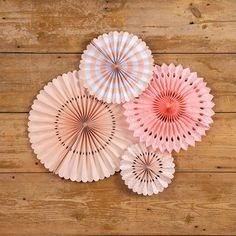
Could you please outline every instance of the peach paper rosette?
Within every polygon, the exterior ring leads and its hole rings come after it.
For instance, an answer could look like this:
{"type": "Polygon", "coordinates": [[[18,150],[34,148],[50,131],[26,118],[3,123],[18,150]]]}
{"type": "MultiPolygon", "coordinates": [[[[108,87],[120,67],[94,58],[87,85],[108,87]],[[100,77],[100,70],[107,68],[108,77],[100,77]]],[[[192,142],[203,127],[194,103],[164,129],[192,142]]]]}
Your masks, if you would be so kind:
{"type": "Polygon", "coordinates": [[[129,132],[123,116],[123,109],[120,105],[108,104],[98,100],[92,96],[81,86],[81,82],[78,76],[78,71],[73,71],[58,77],[44,87],[37,96],[32,106],[32,110],[30,111],[28,127],[30,140],[33,149],[39,160],[51,171],[66,179],[70,179],[73,181],[96,181],[112,175],[119,170],[120,158],[124,150],[131,142],[131,136],[129,132]]]}
{"type": "Polygon", "coordinates": [[[200,141],[202,137],[209,128],[211,123],[213,122],[212,117],[214,113],[212,109],[214,105],[212,101],[213,96],[210,93],[210,89],[206,85],[202,78],[199,78],[195,72],[190,72],[189,68],[184,68],[180,65],[176,66],[172,64],[168,65],[164,64],[161,66],[156,65],[154,70],[153,77],[147,89],[139,97],[132,101],[124,104],[125,110],[125,115],[129,124],[129,129],[134,131],[134,136],[139,137],[141,142],[145,142],[147,146],[151,146],[155,149],[158,149],[162,152],[166,151],[171,152],[174,150],[179,152],[181,148],[186,150],[189,145],[194,146],[196,141],[200,141]]]}

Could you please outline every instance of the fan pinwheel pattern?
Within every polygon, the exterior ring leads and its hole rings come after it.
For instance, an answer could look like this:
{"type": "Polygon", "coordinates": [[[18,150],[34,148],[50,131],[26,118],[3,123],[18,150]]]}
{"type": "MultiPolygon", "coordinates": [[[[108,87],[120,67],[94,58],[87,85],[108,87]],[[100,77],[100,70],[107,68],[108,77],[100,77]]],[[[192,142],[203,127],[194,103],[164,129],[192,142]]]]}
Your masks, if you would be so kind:
{"type": "Polygon", "coordinates": [[[173,64],[168,65],[164,64],[161,66],[156,65],[154,70],[153,77],[148,88],[140,95],[140,97],[128,103],[124,104],[125,110],[125,115],[129,124],[129,129],[134,130],[134,137],[139,137],[141,142],[145,142],[147,146],[151,146],[155,149],[158,149],[162,152],[166,151],[170,152],[173,150],[179,152],[181,148],[186,150],[189,145],[194,146],[196,141],[200,141],[205,132],[209,129],[210,125],[213,121],[211,117],[214,113],[212,109],[214,105],[212,101],[213,96],[210,93],[210,89],[206,85],[202,78],[199,78],[195,72],[191,72],[189,68],[184,68],[180,65],[176,66],[173,64]]]}
{"type": "Polygon", "coordinates": [[[33,104],[30,113],[28,126],[30,142],[32,143],[32,147],[39,160],[51,171],[66,179],[70,179],[74,181],[82,181],[84,182],[102,179],[111,175],[119,170],[120,158],[125,148],[130,144],[132,139],[127,128],[126,123],[122,115],[123,109],[120,105],[111,104],[111,105],[105,103],[88,94],[86,90],[81,86],[81,82],[78,76],[78,72],[75,71],[59,76],[47,85],[41,90],[33,104]]]}
{"type": "Polygon", "coordinates": [[[121,162],[121,172],[122,178],[125,182],[129,189],[131,189],[139,194],[148,195],[156,194],[163,191],[167,187],[173,177],[175,170],[173,160],[170,153],[161,153],[156,151],[151,148],[146,148],[144,144],[135,144],[128,147],[127,151],[123,154],[121,162]]]}
{"type": "Polygon", "coordinates": [[[80,77],[83,81],[85,87],[88,88],[89,93],[99,99],[109,103],[122,103],[126,101],[129,101],[136,97],[144,91],[148,84],[152,76],[153,64],[153,57],[145,42],[144,42],[135,35],[124,32],[115,32],[117,31],[104,34],[93,40],[87,47],[82,56],[82,59],[80,63],[80,77]]]}

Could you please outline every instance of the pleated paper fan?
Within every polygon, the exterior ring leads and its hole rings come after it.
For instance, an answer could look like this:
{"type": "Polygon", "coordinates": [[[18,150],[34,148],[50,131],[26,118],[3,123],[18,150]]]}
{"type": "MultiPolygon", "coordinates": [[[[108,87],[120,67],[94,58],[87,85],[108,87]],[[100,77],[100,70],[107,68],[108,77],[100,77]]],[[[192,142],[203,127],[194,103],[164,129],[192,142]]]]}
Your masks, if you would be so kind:
{"type": "Polygon", "coordinates": [[[175,170],[173,160],[170,153],[161,153],[156,151],[151,148],[146,148],[144,144],[135,144],[128,147],[127,151],[123,155],[121,161],[121,172],[122,178],[127,186],[135,192],[139,194],[148,195],[156,194],[163,191],[167,187],[173,177],[175,170]]]}
{"type": "Polygon", "coordinates": [[[178,152],[182,148],[186,150],[189,145],[195,146],[195,141],[200,141],[202,135],[205,135],[205,131],[209,129],[210,125],[213,121],[211,117],[214,113],[212,109],[214,105],[212,101],[213,96],[210,93],[210,89],[206,85],[202,78],[199,78],[195,72],[190,72],[189,68],[184,69],[181,65],[176,66],[172,64],[168,65],[164,64],[161,66],[155,66],[153,77],[148,88],[140,95],[140,97],[131,102],[124,104],[125,110],[125,114],[129,123],[129,129],[134,130],[134,137],[139,137],[141,142],[145,142],[147,146],[151,146],[155,149],[158,149],[162,152],[166,150],[170,152],[174,150],[178,152]]]}
{"type": "Polygon", "coordinates": [[[51,171],[66,179],[70,179],[74,181],[82,181],[84,182],[102,179],[111,175],[115,172],[119,170],[120,158],[125,148],[131,143],[131,136],[127,130],[126,122],[123,117],[123,110],[122,106],[112,104],[110,105],[98,100],[94,97],[88,94],[86,90],[82,86],[78,76],[78,72],[76,71],[59,76],[47,85],[41,90],[33,104],[30,113],[28,126],[30,142],[32,143],[32,147],[39,160],[51,171]]]}
{"type": "Polygon", "coordinates": [[[93,40],[87,47],[82,56],[82,59],[80,63],[80,69],[79,74],[84,83],[84,86],[89,89],[90,94],[108,103],[121,103],[132,100],[144,91],[148,84],[152,76],[153,64],[153,57],[145,42],[144,42],[136,36],[127,32],[115,32],[117,31],[104,34],[93,40]]]}

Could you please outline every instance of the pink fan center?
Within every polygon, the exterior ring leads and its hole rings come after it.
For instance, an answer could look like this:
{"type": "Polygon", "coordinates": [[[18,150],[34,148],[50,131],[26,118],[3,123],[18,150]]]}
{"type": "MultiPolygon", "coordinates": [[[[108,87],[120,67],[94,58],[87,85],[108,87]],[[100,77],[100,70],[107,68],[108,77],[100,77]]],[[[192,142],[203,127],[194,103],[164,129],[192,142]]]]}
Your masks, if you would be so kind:
{"type": "Polygon", "coordinates": [[[155,112],[158,118],[159,118],[164,121],[169,121],[171,122],[176,120],[183,114],[184,110],[184,103],[183,98],[180,97],[170,93],[170,94],[161,95],[157,97],[154,101],[153,106],[155,112]]]}

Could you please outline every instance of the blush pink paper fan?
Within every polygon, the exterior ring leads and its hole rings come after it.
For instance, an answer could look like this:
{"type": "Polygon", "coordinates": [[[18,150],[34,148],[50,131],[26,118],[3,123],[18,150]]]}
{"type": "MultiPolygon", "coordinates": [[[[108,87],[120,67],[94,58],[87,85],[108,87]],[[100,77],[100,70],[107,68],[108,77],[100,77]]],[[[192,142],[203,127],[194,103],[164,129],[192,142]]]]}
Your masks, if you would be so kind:
{"type": "Polygon", "coordinates": [[[161,66],[155,66],[153,77],[148,88],[140,95],[140,97],[131,102],[124,104],[125,110],[125,115],[129,124],[129,129],[134,131],[134,136],[139,137],[141,142],[145,142],[147,146],[151,146],[155,149],[158,149],[162,152],[166,150],[170,152],[174,150],[178,152],[182,148],[186,150],[189,145],[195,146],[195,141],[200,141],[202,135],[205,135],[205,131],[209,129],[209,126],[213,121],[211,117],[214,113],[212,109],[214,105],[212,101],[213,96],[210,93],[210,89],[206,85],[202,78],[197,77],[196,72],[190,72],[189,68],[184,69],[181,65],[176,66],[172,64],[168,65],[164,64],[161,66]]]}
{"type": "Polygon", "coordinates": [[[108,103],[121,103],[132,100],[133,98],[138,96],[147,86],[152,76],[153,66],[153,57],[145,42],[144,42],[136,36],[127,32],[115,32],[117,31],[101,35],[97,38],[92,40],[92,41],[87,47],[82,56],[82,59],[80,63],[80,69],[79,74],[84,83],[84,87],[88,88],[89,92],[100,100],[102,100],[108,103]]]}
{"type": "Polygon", "coordinates": [[[30,142],[32,143],[32,147],[39,160],[51,171],[66,179],[70,179],[73,181],[82,181],[84,182],[102,179],[115,173],[115,171],[119,171],[120,157],[126,147],[131,143],[131,139],[126,122],[123,117],[123,108],[118,105],[110,105],[100,101],[88,94],[86,90],[82,87],[78,76],[78,72],[75,71],[59,76],[47,85],[41,90],[33,104],[30,113],[28,126],[30,142]]]}
{"type": "Polygon", "coordinates": [[[144,144],[135,144],[128,147],[127,151],[122,155],[121,164],[121,172],[122,178],[125,182],[128,188],[139,194],[148,195],[156,194],[163,191],[167,187],[173,177],[175,170],[173,160],[170,153],[161,153],[156,151],[151,148],[146,148],[144,144]]]}

